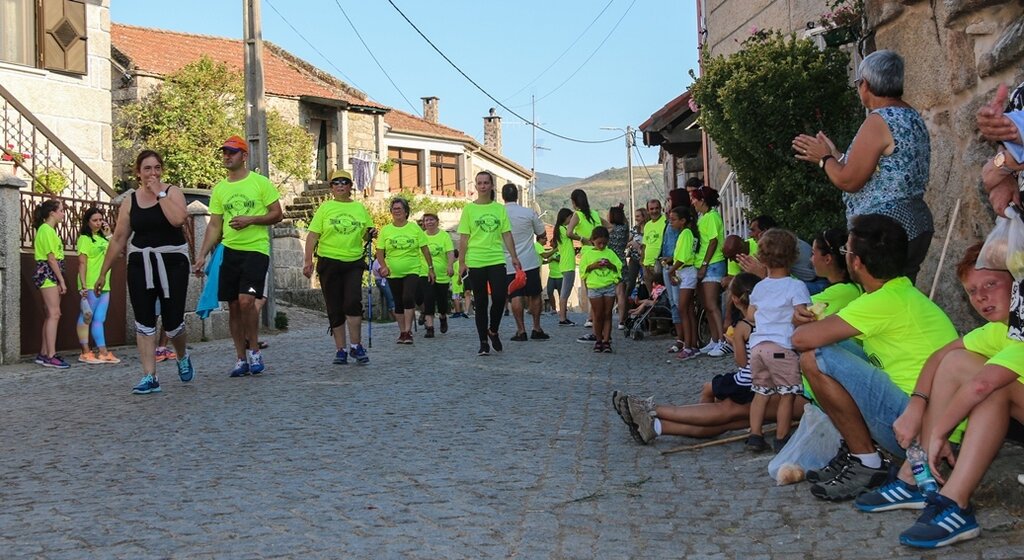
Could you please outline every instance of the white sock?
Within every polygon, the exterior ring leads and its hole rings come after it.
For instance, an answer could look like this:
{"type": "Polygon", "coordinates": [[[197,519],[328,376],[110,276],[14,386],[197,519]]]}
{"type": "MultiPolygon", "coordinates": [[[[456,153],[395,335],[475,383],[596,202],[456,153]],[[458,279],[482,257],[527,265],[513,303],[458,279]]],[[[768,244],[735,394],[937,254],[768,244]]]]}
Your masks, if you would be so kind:
{"type": "Polygon", "coordinates": [[[662,425],[659,419],[655,418],[653,423],[653,427],[656,434],[660,436],[661,434],[662,436],[662,425]]]}
{"type": "Polygon", "coordinates": [[[252,350],[246,349],[246,361],[251,363],[254,353],[252,350]]]}
{"type": "Polygon", "coordinates": [[[865,467],[875,469],[879,469],[882,465],[882,460],[880,455],[876,452],[865,454],[851,454],[855,457],[858,458],[865,467]]]}
{"type": "Polygon", "coordinates": [[[358,345],[354,344],[350,344],[350,349],[352,352],[356,351],[358,345]]]}

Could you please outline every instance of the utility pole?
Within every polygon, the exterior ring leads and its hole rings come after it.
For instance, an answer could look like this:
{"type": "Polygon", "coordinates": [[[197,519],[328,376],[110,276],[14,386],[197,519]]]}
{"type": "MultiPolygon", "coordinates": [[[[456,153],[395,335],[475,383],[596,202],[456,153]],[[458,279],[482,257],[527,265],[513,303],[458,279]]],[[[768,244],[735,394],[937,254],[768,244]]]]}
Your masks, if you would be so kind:
{"type": "MultiPolygon", "coordinates": [[[[248,161],[250,170],[269,177],[265,96],[263,69],[263,45],[262,40],[260,0],[243,0],[243,25],[246,125],[246,135],[249,146],[248,161]]],[[[263,308],[262,325],[270,327],[272,318],[277,314],[274,294],[273,225],[268,230],[271,244],[269,271],[266,283],[266,288],[268,299],[263,308]]]]}
{"type": "Polygon", "coordinates": [[[530,207],[530,199],[536,201],[536,151],[537,147],[536,140],[536,116],[535,95],[531,94],[532,115],[531,120],[532,143],[531,182],[530,187],[525,207],[530,207]]]}
{"type": "Polygon", "coordinates": [[[630,207],[629,220],[634,219],[636,206],[635,201],[633,178],[632,151],[634,139],[633,136],[633,130],[631,126],[627,125],[625,132],[626,145],[627,165],[628,190],[630,202],[630,207]]]}

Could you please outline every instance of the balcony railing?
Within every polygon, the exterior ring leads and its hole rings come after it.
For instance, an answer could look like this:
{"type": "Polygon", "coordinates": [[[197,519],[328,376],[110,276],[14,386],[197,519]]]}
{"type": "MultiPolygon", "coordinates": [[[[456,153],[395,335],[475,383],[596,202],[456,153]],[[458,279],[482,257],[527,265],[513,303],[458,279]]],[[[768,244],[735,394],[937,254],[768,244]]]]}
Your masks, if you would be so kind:
{"type": "Polygon", "coordinates": [[[749,207],[749,202],[747,197],[741,190],[734,172],[730,172],[722,186],[719,192],[726,235],[736,235],[745,238],[748,230],[748,222],[745,216],[746,211],[749,207]]]}

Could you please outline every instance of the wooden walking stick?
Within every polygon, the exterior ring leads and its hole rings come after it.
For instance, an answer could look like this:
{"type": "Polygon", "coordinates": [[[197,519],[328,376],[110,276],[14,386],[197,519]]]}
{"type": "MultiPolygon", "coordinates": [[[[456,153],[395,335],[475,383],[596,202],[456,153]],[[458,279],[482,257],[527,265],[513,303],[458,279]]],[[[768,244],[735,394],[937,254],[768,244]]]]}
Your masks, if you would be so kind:
{"type": "Polygon", "coordinates": [[[953,212],[948,225],[947,233],[940,256],[929,294],[929,299],[933,301],[937,286],[944,263],[953,228],[957,219],[961,204],[961,197],[956,200],[953,212]]]}
{"type": "MultiPolygon", "coordinates": [[[[745,433],[695,444],[675,447],[661,452],[662,455],[672,454],[684,451],[698,450],[703,448],[741,441],[747,438],[750,435],[745,433]]],[[[764,430],[765,435],[776,431],[776,427],[770,427],[764,430]]]]}

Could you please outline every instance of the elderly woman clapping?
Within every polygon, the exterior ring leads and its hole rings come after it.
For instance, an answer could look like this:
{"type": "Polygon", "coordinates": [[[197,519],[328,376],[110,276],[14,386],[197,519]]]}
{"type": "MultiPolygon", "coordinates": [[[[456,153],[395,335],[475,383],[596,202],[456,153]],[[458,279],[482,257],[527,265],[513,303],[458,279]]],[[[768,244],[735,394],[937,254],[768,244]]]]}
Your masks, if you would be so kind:
{"type": "Polygon", "coordinates": [[[923,198],[929,178],[930,150],[929,134],[921,115],[903,100],[904,60],[893,51],[882,50],[869,54],[860,64],[855,86],[862,103],[869,112],[846,153],[842,155],[823,131],[814,136],[801,134],[794,139],[792,145],[798,159],[817,164],[833,184],[842,191],[848,222],[856,214],[883,214],[897,220],[906,231],[909,242],[908,260],[904,274],[914,281],[928,250],[934,229],[932,215],[923,198]]]}

